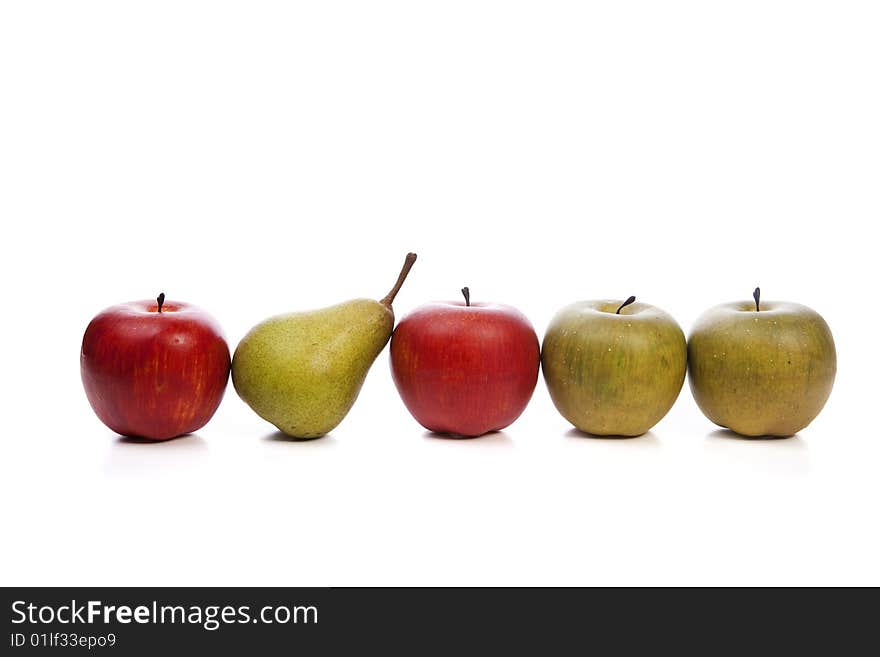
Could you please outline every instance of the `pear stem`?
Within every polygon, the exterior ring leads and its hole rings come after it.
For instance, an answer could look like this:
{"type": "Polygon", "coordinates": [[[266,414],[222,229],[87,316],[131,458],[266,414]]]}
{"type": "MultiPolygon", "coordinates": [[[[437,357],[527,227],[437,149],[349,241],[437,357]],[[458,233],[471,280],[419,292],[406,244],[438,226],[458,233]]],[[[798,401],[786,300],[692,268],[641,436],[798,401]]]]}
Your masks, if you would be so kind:
{"type": "Polygon", "coordinates": [[[635,296],[631,296],[623,302],[618,308],[616,312],[616,314],[620,314],[621,310],[625,307],[635,302],[636,301],[636,297],[635,296]]]}
{"type": "Polygon", "coordinates": [[[417,258],[415,253],[409,252],[406,257],[397,280],[391,291],[379,302],[390,308],[397,294],[401,288],[411,269],[417,258]]]}
{"type": "Polygon", "coordinates": [[[760,312],[760,296],[761,294],[760,287],[756,287],[753,293],[753,297],[755,301],[756,312],[760,312]]]}
{"type": "Polygon", "coordinates": [[[470,295],[469,288],[464,286],[461,290],[462,293],[466,302],[466,306],[470,307],[470,295]]]}
{"type": "Polygon", "coordinates": [[[163,305],[165,300],[165,292],[161,292],[157,298],[157,312],[161,314],[163,305]]]}

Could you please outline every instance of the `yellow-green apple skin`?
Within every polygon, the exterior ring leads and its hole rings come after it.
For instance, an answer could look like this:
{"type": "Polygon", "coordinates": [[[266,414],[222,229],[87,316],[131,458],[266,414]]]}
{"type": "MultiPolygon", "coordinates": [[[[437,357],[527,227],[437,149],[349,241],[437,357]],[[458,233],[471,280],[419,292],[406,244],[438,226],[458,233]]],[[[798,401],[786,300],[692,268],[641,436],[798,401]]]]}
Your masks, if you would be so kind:
{"type": "Polygon", "coordinates": [[[542,369],[551,398],[561,415],[581,431],[596,435],[638,436],[648,431],[667,414],[680,393],[686,373],[687,346],[683,330],[669,314],[651,305],[635,302],[617,311],[622,302],[613,300],[579,301],[561,310],[548,327],[542,344],[542,369]]]}
{"type": "Polygon", "coordinates": [[[829,397],[836,374],[836,352],[832,334],[825,320],[811,308],[793,303],[760,301],[760,311],[753,300],[719,305],[705,312],[696,322],[688,339],[689,381],[694,397],[702,412],[715,424],[745,436],[790,436],[805,428],[819,413],[829,397]]]}

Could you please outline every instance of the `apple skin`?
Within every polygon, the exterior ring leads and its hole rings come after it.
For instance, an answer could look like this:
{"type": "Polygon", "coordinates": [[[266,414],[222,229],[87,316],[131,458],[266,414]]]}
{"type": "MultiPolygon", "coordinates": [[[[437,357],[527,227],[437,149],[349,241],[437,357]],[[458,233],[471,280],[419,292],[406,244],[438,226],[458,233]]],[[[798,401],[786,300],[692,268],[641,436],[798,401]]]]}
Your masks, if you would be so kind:
{"type": "Polygon", "coordinates": [[[831,331],[823,318],[810,308],[794,303],[760,301],[760,312],[752,300],[719,305],[705,312],[694,325],[688,341],[690,387],[700,410],[714,423],[745,436],[791,436],[806,427],[819,413],[830,395],[836,372],[836,351],[831,331]]]}
{"type": "Polygon", "coordinates": [[[622,302],[610,300],[580,301],[560,310],[549,325],[542,345],[542,368],[551,398],[560,414],[578,429],[586,433],[603,436],[639,436],[650,430],[671,409],[682,388],[686,372],[687,347],[683,331],[670,315],[656,307],[636,302],[616,313],[622,302]]]}
{"type": "Polygon", "coordinates": [[[399,323],[392,336],[390,356],[393,379],[404,403],[415,419],[425,428],[434,432],[466,437],[474,437],[505,428],[516,420],[527,406],[536,386],[540,364],[539,342],[533,326],[521,312],[509,306],[491,303],[466,303],[451,301],[426,304],[413,311],[399,323]]]}
{"type": "Polygon", "coordinates": [[[220,404],[226,388],[230,369],[230,352],[218,323],[207,312],[186,303],[166,301],[159,313],[157,300],[118,304],[101,312],[90,322],[83,337],[80,360],[82,381],[89,401],[98,418],[112,430],[122,435],[154,440],[164,440],[196,431],[208,422],[220,404]]]}

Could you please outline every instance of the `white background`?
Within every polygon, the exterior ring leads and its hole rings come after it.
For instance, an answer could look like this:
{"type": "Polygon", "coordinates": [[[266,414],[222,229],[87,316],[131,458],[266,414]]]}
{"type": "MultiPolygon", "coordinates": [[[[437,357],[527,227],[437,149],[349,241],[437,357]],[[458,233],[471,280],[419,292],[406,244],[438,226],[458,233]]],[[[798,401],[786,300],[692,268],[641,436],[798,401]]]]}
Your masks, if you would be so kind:
{"type": "Polygon", "coordinates": [[[0,9],[0,220],[2,224],[2,451],[0,455],[0,581],[7,585],[880,584],[877,302],[874,225],[880,215],[880,10],[872,2],[313,2],[174,2],[5,2],[0,9]],[[753,442],[723,436],[698,412],[686,384],[674,409],[647,436],[626,441],[575,436],[551,405],[542,379],[524,416],[501,434],[464,442],[431,438],[409,417],[390,380],[387,351],[379,357],[352,412],[332,435],[307,443],[284,442],[240,401],[231,386],[217,415],[199,434],[155,446],[122,442],[94,418],[80,386],[78,352],[85,324],[106,305],[159,294],[199,304],[219,318],[232,348],[251,326],[271,314],[386,293],[408,249],[420,257],[396,305],[398,315],[469,285],[474,299],[514,304],[531,318],[540,336],[556,309],[578,299],[635,296],[669,310],[687,332],[702,310],[762,288],[766,299],[799,301],[822,312],[836,335],[839,363],[837,383],[824,413],[796,438],[753,442]]]}

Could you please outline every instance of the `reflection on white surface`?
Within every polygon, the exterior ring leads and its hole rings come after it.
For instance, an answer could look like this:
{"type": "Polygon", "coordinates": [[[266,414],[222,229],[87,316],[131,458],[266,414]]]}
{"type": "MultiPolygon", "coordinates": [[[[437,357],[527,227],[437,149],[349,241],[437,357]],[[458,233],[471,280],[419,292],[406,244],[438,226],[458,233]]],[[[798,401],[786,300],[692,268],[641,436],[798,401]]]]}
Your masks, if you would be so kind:
{"type": "Polygon", "coordinates": [[[197,434],[190,434],[165,441],[153,441],[121,437],[117,437],[110,445],[106,469],[109,475],[120,476],[153,475],[159,473],[184,470],[207,463],[210,452],[206,441],[197,434]]]}
{"type": "Polygon", "coordinates": [[[651,430],[639,436],[602,436],[591,434],[572,428],[564,434],[569,443],[577,443],[607,446],[624,449],[656,449],[661,447],[661,443],[655,434],[651,430]]]}
{"type": "Polygon", "coordinates": [[[474,437],[456,436],[429,431],[425,431],[422,435],[426,443],[438,443],[456,445],[463,445],[472,449],[478,446],[483,447],[514,447],[514,442],[506,432],[502,431],[497,431],[474,437]]]}
{"type": "Polygon", "coordinates": [[[755,438],[745,437],[726,429],[719,429],[707,434],[705,441],[705,450],[712,462],[744,470],[753,469],[774,474],[803,474],[809,471],[809,457],[807,445],[799,435],[785,438],[755,438]]]}
{"type": "Polygon", "coordinates": [[[280,431],[275,431],[263,437],[261,442],[265,445],[269,445],[281,448],[300,449],[306,449],[310,450],[328,448],[337,446],[338,442],[333,434],[327,434],[321,437],[301,439],[290,436],[280,431]]]}

